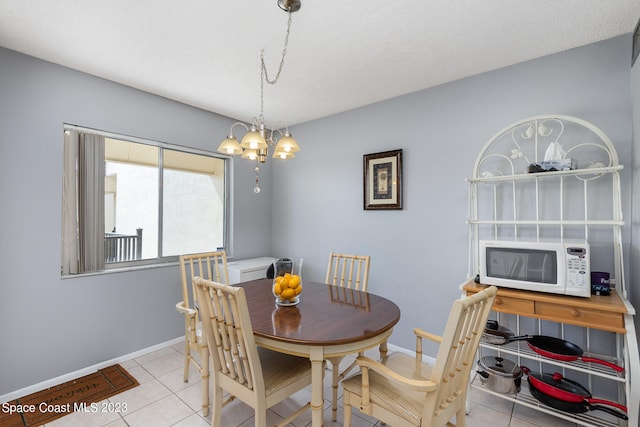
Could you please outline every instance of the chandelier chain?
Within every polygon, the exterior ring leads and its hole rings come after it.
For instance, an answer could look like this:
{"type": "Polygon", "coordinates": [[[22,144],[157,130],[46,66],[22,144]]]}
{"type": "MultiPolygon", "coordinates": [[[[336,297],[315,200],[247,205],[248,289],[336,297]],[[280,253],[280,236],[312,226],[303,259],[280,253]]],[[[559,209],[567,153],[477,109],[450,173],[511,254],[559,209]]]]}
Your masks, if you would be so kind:
{"type": "Polygon", "coordinates": [[[266,65],[264,59],[264,48],[261,52],[261,76],[260,93],[261,91],[260,100],[260,118],[262,122],[264,119],[263,113],[264,109],[264,84],[265,80],[269,85],[275,85],[277,82],[283,69],[287,52],[289,38],[292,20],[292,11],[288,10],[288,18],[286,34],[285,36],[283,49],[281,55],[281,59],[275,76],[272,80],[269,77],[266,65]]]}

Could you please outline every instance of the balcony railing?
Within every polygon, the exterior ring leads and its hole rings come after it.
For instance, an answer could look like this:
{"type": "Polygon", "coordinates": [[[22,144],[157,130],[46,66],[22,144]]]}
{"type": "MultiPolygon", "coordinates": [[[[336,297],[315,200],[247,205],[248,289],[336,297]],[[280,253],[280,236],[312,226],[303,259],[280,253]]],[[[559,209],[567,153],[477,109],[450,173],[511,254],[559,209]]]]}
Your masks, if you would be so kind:
{"type": "Polygon", "coordinates": [[[105,263],[112,263],[142,259],[142,228],[136,229],[136,235],[128,235],[113,233],[105,233],[104,249],[105,255],[105,263]]]}

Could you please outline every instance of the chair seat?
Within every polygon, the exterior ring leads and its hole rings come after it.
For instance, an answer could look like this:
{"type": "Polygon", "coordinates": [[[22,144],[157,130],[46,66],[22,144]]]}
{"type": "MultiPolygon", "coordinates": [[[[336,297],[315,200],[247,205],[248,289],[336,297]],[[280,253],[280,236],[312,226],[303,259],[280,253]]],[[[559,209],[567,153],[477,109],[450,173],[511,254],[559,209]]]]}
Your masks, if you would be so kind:
{"type": "Polygon", "coordinates": [[[275,394],[281,390],[305,377],[310,375],[310,360],[306,358],[289,355],[258,347],[258,354],[261,362],[265,384],[265,391],[267,396],[275,394]]]}
{"type": "MultiPolygon", "coordinates": [[[[426,393],[409,390],[397,383],[393,382],[370,369],[369,373],[370,393],[370,402],[391,412],[417,426],[421,425],[422,411],[424,404],[426,393]]],[[[400,375],[417,380],[426,380],[430,378],[432,367],[425,363],[417,363],[415,357],[401,353],[394,353],[380,361],[385,365],[400,375]]],[[[342,384],[344,389],[358,396],[362,396],[362,375],[358,374],[343,380],[342,384]]]]}

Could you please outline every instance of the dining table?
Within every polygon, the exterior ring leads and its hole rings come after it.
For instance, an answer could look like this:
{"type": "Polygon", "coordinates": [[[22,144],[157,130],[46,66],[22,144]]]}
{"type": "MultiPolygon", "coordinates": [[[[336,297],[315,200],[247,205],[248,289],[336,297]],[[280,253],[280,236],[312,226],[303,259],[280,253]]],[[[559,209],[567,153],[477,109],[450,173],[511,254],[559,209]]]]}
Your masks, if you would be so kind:
{"type": "Polygon", "coordinates": [[[273,280],[269,279],[259,279],[233,285],[244,288],[256,345],[283,353],[309,358],[311,362],[312,378],[312,394],[310,403],[312,414],[312,426],[319,427],[323,425],[323,414],[324,398],[323,394],[324,360],[341,357],[378,347],[382,358],[387,354],[387,341],[400,318],[400,310],[396,304],[386,298],[374,294],[341,287],[303,280],[303,289],[297,304],[289,306],[278,306],[272,291],[273,280]]]}

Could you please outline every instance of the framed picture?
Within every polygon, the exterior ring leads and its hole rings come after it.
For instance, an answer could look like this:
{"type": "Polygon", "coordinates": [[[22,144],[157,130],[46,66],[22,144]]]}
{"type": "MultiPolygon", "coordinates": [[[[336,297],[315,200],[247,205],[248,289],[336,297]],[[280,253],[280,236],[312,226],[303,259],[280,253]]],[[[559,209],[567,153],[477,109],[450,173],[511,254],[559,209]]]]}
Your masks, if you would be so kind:
{"type": "Polygon", "coordinates": [[[363,155],[364,179],[364,210],[369,210],[402,209],[402,149],[363,155]]]}

